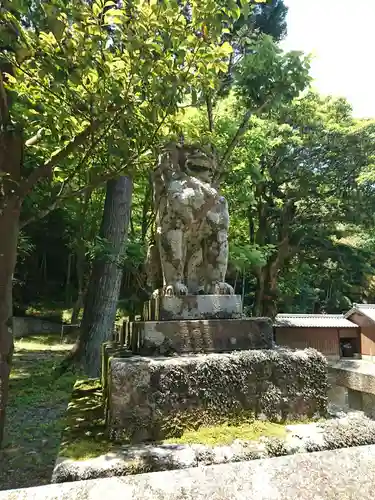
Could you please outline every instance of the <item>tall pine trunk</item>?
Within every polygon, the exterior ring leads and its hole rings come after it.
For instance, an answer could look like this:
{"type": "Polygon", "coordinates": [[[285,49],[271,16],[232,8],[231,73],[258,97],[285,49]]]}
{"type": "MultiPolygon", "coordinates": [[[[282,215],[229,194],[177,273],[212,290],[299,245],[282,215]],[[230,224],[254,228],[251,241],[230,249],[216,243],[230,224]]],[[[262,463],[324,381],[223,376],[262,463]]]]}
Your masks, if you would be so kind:
{"type": "Polygon", "coordinates": [[[16,261],[21,201],[17,197],[15,193],[20,176],[23,146],[22,133],[14,128],[4,129],[0,133],[0,265],[0,446],[4,438],[5,415],[8,398],[10,373],[13,351],[12,312],[12,282],[16,261]]]}
{"type": "Polygon", "coordinates": [[[100,235],[106,242],[109,251],[97,257],[94,262],[86,296],[79,340],[77,346],[77,356],[87,375],[91,377],[98,377],[100,373],[100,356],[102,343],[111,338],[115,319],[123,272],[123,259],[125,252],[131,209],[131,202],[133,185],[131,177],[123,176],[118,179],[107,182],[105,203],[100,231],[100,235]]]}

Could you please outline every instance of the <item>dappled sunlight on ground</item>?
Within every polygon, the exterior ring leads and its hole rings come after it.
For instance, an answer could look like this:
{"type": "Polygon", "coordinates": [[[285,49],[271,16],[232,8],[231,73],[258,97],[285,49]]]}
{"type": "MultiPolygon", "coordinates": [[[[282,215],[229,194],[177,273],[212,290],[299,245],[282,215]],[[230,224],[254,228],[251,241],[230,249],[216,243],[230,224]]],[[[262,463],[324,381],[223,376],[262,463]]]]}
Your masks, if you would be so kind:
{"type": "Polygon", "coordinates": [[[30,486],[49,483],[57,454],[63,425],[62,418],[68,403],[76,376],[70,372],[59,378],[55,377],[53,369],[64,357],[73,345],[61,343],[58,335],[41,335],[16,340],[10,386],[10,399],[9,403],[4,448],[0,452],[0,489],[5,489],[30,486]]]}

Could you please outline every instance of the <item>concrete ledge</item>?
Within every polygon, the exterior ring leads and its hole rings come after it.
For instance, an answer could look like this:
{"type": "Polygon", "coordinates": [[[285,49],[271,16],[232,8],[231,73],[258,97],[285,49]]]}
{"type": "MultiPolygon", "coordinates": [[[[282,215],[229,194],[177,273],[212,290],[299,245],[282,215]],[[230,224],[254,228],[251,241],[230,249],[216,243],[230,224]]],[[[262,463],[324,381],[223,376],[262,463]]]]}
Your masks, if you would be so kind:
{"type": "Polygon", "coordinates": [[[335,418],[322,422],[295,424],[286,426],[287,435],[283,438],[262,437],[257,441],[246,441],[238,439],[227,445],[212,446],[200,444],[167,444],[147,443],[114,447],[109,452],[94,458],[83,460],[64,459],[60,455],[53,472],[51,483],[61,483],[65,482],[154,472],[244,461],[310,452],[331,450],[362,445],[375,445],[375,422],[367,418],[359,412],[352,412],[340,418],[335,418]]]}
{"type": "Polygon", "coordinates": [[[147,440],[157,440],[181,435],[184,430],[198,425],[213,425],[226,421],[245,421],[251,416],[260,416],[273,421],[302,418],[325,413],[327,404],[327,363],[323,355],[312,349],[297,351],[286,349],[255,350],[216,354],[169,357],[148,357],[134,356],[123,359],[113,358],[109,360],[108,391],[108,425],[112,439],[121,441],[140,442],[147,440]]]}
{"type": "Polygon", "coordinates": [[[267,318],[250,318],[244,319],[200,320],[162,321],[133,322],[132,327],[132,351],[147,355],[163,355],[206,352],[224,352],[249,349],[271,349],[273,340],[273,329],[271,320],[267,318]]]}
{"type": "Polygon", "coordinates": [[[119,478],[112,478],[51,485],[25,489],[0,492],[0,500],[97,500],[103,498],[107,500],[205,500],[209,499],[222,500],[288,500],[296,498],[303,500],[372,500],[374,496],[375,472],[375,446],[362,446],[339,450],[236,463],[174,471],[159,472],[119,478]]]}
{"type": "Polygon", "coordinates": [[[375,364],[362,360],[342,359],[336,363],[330,365],[329,369],[331,374],[334,378],[334,383],[339,386],[342,386],[355,391],[363,392],[375,395],[375,364]]]}

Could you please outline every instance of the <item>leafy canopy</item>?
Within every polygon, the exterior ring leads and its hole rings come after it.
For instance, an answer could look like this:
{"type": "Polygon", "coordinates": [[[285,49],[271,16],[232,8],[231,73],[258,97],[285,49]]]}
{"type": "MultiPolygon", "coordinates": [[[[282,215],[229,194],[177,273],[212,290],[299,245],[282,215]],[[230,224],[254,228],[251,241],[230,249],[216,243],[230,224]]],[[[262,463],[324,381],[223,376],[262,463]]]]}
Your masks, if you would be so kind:
{"type": "Polygon", "coordinates": [[[47,164],[39,170],[30,164],[25,173],[32,175],[23,189],[28,190],[42,177],[50,174],[54,170],[57,181],[72,186],[80,173],[89,170],[89,182],[103,182],[103,175],[112,176],[135,163],[160,140],[163,126],[177,113],[179,106],[193,90],[215,87],[221,73],[225,73],[232,47],[222,40],[222,35],[242,13],[234,0],[206,0],[180,2],[168,0],[162,2],[141,0],[118,3],[113,1],[53,0],[48,2],[21,0],[6,1],[1,10],[0,43],[2,50],[0,63],[9,98],[11,122],[24,129],[33,157],[47,164]],[[103,146],[110,152],[108,165],[89,163],[85,160],[103,146]]]}

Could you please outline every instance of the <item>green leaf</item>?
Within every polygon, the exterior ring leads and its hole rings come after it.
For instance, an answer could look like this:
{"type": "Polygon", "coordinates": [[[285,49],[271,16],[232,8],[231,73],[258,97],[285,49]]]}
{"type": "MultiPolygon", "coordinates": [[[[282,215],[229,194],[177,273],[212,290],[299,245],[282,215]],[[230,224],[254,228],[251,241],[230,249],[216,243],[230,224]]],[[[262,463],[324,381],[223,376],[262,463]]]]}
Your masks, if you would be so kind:
{"type": "Polygon", "coordinates": [[[226,56],[230,55],[233,51],[233,49],[229,42],[225,42],[221,45],[220,49],[221,53],[225,56],[226,56]]]}
{"type": "Polygon", "coordinates": [[[123,12],[117,9],[113,8],[108,10],[105,15],[105,23],[110,24],[120,24],[124,22],[125,17],[123,12]]]}
{"type": "Polygon", "coordinates": [[[17,49],[16,48],[15,54],[16,52],[16,61],[20,64],[26,60],[28,58],[32,56],[33,52],[29,49],[25,47],[21,47],[17,49]]]}
{"type": "Polygon", "coordinates": [[[66,27],[65,23],[61,20],[54,18],[53,18],[49,20],[49,25],[52,32],[57,41],[60,42],[64,34],[65,29],[66,27]]]}
{"type": "Polygon", "coordinates": [[[99,17],[103,10],[103,6],[101,1],[99,0],[95,0],[92,5],[92,11],[95,17],[99,17]]]}

